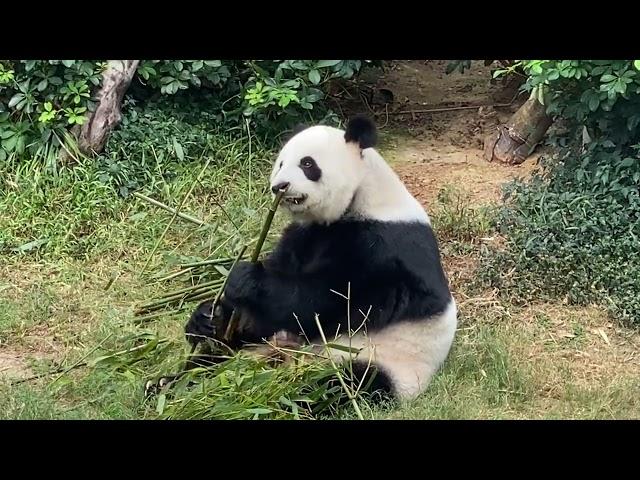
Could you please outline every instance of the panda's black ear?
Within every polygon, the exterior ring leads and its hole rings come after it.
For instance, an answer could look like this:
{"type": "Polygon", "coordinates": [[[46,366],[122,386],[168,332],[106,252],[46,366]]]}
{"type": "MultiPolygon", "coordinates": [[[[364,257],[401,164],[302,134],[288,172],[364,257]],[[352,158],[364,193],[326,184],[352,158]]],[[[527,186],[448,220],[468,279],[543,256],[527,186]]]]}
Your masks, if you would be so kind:
{"type": "Polygon", "coordinates": [[[368,117],[364,115],[357,115],[351,119],[348,123],[345,134],[345,140],[348,142],[357,142],[361,149],[371,148],[375,146],[377,142],[377,130],[374,122],[368,117]]]}

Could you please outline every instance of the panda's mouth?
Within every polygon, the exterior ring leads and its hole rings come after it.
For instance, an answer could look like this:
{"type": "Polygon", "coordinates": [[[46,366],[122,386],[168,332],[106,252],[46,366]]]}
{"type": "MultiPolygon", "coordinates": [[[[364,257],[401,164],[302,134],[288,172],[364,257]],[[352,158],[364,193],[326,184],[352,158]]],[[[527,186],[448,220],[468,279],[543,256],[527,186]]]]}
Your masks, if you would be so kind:
{"type": "Polygon", "coordinates": [[[306,200],[308,195],[302,194],[298,195],[288,195],[283,198],[283,201],[291,205],[302,205],[306,200]]]}

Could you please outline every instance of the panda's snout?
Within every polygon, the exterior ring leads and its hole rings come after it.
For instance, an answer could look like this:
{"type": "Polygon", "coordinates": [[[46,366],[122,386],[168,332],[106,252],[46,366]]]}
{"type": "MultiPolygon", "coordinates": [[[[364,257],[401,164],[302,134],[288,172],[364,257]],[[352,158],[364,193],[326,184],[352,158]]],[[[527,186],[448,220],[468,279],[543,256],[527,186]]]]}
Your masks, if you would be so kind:
{"type": "Polygon", "coordinates": [[[272,188],[271,189],[274,194],[278,193],[278,191],[285,190],[289,187],[290,183],[288,182],[282,182],[272,186],[272,188]]]}

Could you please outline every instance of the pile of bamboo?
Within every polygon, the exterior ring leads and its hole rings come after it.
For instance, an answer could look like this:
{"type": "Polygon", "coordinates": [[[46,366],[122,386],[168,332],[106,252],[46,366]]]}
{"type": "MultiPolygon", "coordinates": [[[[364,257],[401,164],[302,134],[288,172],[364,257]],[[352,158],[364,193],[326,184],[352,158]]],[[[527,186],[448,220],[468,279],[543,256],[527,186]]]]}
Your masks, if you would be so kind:
{"type": "MultiPolygon", "coordinates": [[[[247,247],[245,245],[235,259],[227,258],[222,258],[182,264],[178,271],[166,276],[159,280],[168,280],[187,273],[195,274],[198,270],[213,268],[216,278],[205,282],[170,292],[150,302],[139,306],[135,311],[135,315],[140,317],[140,323],[162,315],[168,308],[180,310],[188,303],[213,299],[215,304],[223,293],[227,278],[234,265],[244,257],[247,247]]],[[[276,196],[269,210],[251,258],[251,262],[257,262],[278,206],[285,192],[281,190],[276,196]]],[[[237,316],[235,311],[229,323],[225,336],[226,340],[230,339],[237,322],[237,316]]],[[[174,217],[178,216],[180,212],[174,211],[174,217]]]]}

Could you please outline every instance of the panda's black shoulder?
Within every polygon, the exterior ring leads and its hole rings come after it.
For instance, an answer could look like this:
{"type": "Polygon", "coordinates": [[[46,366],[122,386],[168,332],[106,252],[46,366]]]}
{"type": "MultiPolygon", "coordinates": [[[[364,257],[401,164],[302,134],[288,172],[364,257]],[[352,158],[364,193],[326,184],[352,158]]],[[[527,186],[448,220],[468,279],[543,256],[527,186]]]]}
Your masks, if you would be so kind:
{"type": "Polygon", "coordinates": [[[267,264],[272,269],[293,274],[322,271],[331,275],[361,268],[360,254],[369,242],[365,239],[371,236],[369,231],[370,226],[358,223],[338,221],[330,224],[308,223],[293,223],[285,228],[276,247],[269,257],[267,264]]]}
{"type": "Polygon", "coordinates": [[[390,284],[394,284],[400,291],[417,293],[411,306],[412,316],[417,317],[429,316],[445,309],[450,297],[449,283],[442,265],[439,247],[435,234],[430,224],[416,221],[414,222],[373,222],[363,233],[362,240],[372,247],[367,251],[366,267],[372,278],[383,278],[390,284]]]}
{"type": "Polygon", "coordinates": [[[332,245],[334,252],[347,251],[357,248],[364,248],[376,246],[371,243],[382,233],[379,226],[376,222],[340,220],[329,224],[313,223],[295,223],[288,226],[283,232],[280,243],[281,247],[291,249],[303,248],[307,249],[312,246],[332,245]]]}
{"type": "Polygon", "coordinates": [[[316,252],[331,256],[332,261],[338,262],[345,268],[362,268],[366,263],[366,268],[388,267],[392,264],[412,270],[419,276],[440,276],[441,272],[439,248],[434,234],[429,224],[418,222],[390,222],[370,220],[341,220],[328,225],[311,223],[294,223],[285,229],[278,247],[279,255],[286,255],[291,260],[316,252]]]}

